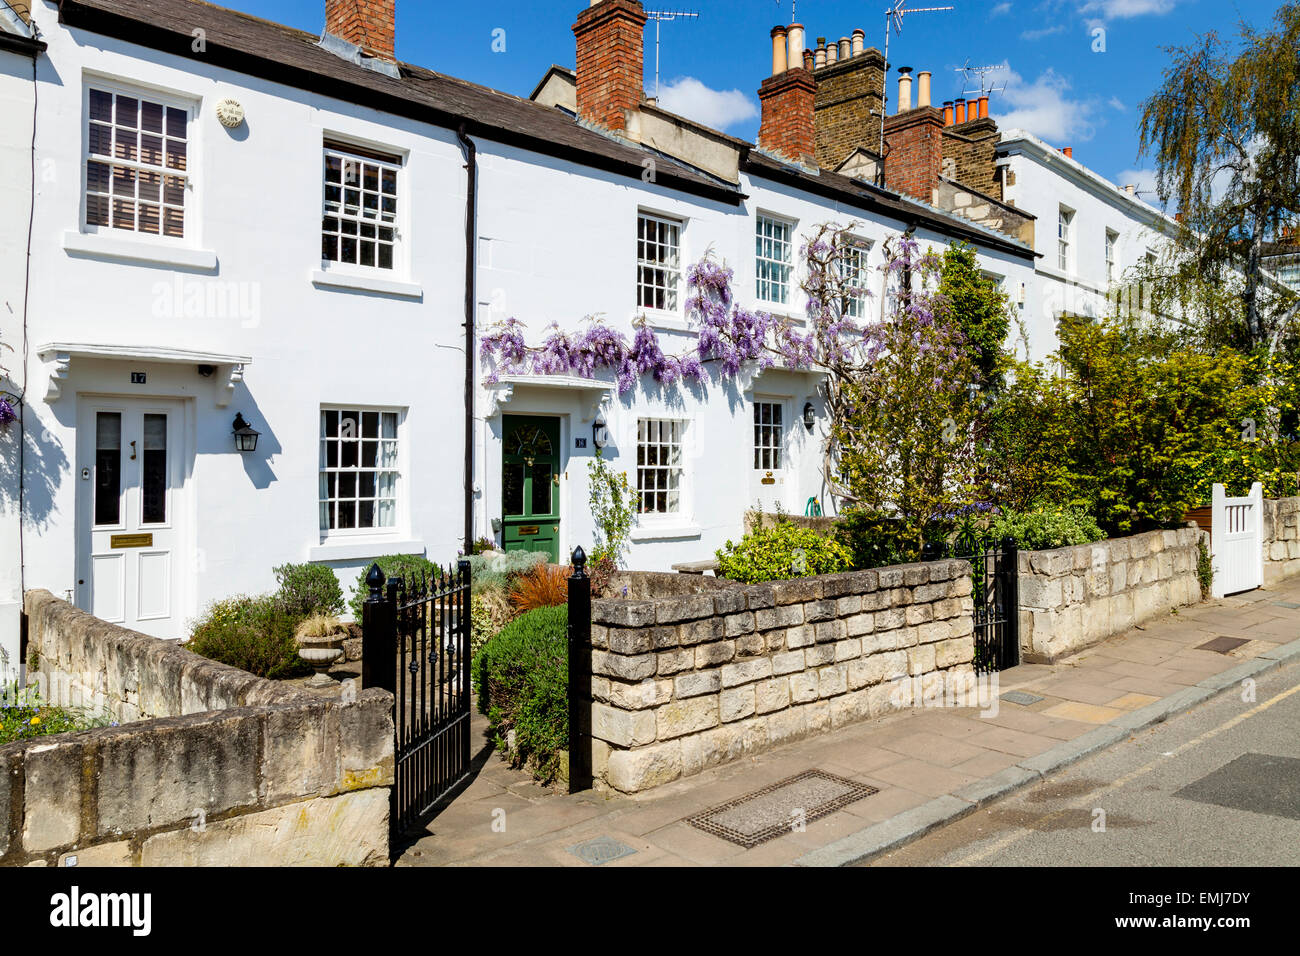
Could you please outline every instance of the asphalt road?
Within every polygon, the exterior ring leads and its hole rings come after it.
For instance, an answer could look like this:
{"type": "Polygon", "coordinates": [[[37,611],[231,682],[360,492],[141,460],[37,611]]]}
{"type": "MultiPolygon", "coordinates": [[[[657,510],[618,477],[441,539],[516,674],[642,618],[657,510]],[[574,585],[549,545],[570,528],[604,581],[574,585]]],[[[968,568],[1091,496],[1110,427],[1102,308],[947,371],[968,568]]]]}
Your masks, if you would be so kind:
{"type": "Polygon", "coordinates": [[[1072,766],[1037,785],[1008,796],[866,864],[874,866],[1002,866],[1153,866],[1300,865],[1300,663],[1263,674],[1257,681],[1252,702],[1239,687],[1072,766]]]}

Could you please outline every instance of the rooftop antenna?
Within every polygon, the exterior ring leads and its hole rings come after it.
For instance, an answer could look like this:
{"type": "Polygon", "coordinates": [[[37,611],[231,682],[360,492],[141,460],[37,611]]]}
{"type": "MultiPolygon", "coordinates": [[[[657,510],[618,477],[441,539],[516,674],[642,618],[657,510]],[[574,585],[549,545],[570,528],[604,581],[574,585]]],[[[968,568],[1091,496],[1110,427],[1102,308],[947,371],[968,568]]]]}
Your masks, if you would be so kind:
{"type": "Polygon", "coordinates": [[[883,178],[884,135],[885,120],[888,114],[887,106],[888,98],[887,92],[888,82],[890,27],[896,33],[901,33],[904,15],[926,12],[941,12],[954,10],[954,6],[915,8],[906,8],[907,0],[895,0],[885,12],[886,26],[885,47],[884,51],[885,69],[882,81],[882,99],[880,141],[880,154],[882,158],[881,173],[883,178]]]}
{"type": "Polygon", "coordinates": [[[645,11],[646,17],[655,21],[655,97],[657,102],[660,94],[660,23],[674,21],[680,19],[696,19],[701,15],[697,12],[677,11],[645,11]]]}
{"type": "Polygon", "coordinates": [[[969,86],[972,82],[971,75],[977,76],[979,80],[979,89],[962,89],[962,95],[967,96],[975,94],[982,96],[1003,92],[1006,88],[1005,83],[1000,86],[995,86],[992,81],[988,79],[990,75],[1006,69],[1006,65],[991,65],[971,67],[969,57],[964,66],[957,68],[953,71],[963,74],[964,86],[969,86]]]}

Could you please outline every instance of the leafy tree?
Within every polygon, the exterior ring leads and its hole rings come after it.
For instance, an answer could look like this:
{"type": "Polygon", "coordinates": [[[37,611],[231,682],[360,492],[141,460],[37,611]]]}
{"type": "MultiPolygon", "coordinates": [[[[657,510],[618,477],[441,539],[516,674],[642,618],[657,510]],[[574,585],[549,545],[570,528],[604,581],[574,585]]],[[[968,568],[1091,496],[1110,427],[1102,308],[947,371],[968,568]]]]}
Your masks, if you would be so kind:
{"type": "Polygon", "coordinates": [[[1262,262],[1266,243],[1277,238],[1282,227],[1300,218],[1300,33],[1300,4],[1291,1],[1278,6],[1270,32],[1260,32],[1242,22],[1240,48],[1235,57],[1215,32],[1206,33],[1185,47],[1168,48],[1171,59],[1161,87],[1142,105],[1140,154],[1154,153],[1160,200],[1176,199],[1184,220],[1175,273],[1185,281],[1175,286],[1171,298],[1184,297],[1189,272],[1216,286],[1235,271],[1241,275],[1239,312],[1203,312],[1204,320],[1221,325],[1213,336],[1247,350],[1276,344],[1297,312],[1297,295],[1269,282],[1262,262]]]}
{"type": "Polygon", "coordinates": [[[944,301],[944,312],[961,332],[976,363],[981,387],[986,390],[994,390],[1001,385],[1005,359],[1005,347],[1010,323],[1007,298],[996,283],[979,270],[974,248],[965,243],[955,243],[944,252],[938,290],[944,301]]]}
{"type": "Polygon", "coordinates": [[[1068,393],[1054,375],[1041,365],[1018,361],[1009,368],[1006,382],[987,411],[983,424],[984,498],[1016,511],[1028,511],[1040,505],[1067,502],[1074,499],[1075,482],[1068,454],[1075,433],[1073,411],[1068,393]]]}

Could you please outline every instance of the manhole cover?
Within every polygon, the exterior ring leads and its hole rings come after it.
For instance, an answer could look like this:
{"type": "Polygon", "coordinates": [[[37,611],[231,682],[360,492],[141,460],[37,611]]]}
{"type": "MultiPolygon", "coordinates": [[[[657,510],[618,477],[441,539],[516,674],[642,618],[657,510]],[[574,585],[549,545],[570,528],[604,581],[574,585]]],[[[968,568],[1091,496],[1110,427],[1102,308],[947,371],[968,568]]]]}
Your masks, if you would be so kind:
{"type": "Polygon", "coordinates": [[[1196,647],[1196,649],[1206,650],[1226,654],[1235,649],[1247,643],[1248,639],[1237,638],[1225,636],[1219,636],[1196,647]]]}
{"type": "Polygon", "coordinates": [[[567,848],[570,852],[591,865],[599,865],[636,853],[635,849],[613,838],[603,836],[567,848]]]}
{"type": "Polygon", "coordinates": [[[1280,601],[1272,602],[1277,606],[1289,609],[1300,609],[1300,603],[1280,601]]]}
{"type": "Polygon", "coordinates": [[[1246,753],[1217,770],[1175,792],[1174,796],[1207,804],[1300,820],[1300,759],[1256,753],[1246,753]]]}
{"type": "Polygon", "coordinates": [[[1021,691],[1010,691],[1000,695],[1000,699],[1012,703],[1024,706],[1027,706],[1044,700],[1046,698],[1021,691]]]}
{"type": "Polygon", "coordinates": [[[690,817],[685,821],[692,826],[746,848],[751,848],[812,822],[877,792],[876,788],[817,770],[810,770],[690,817]]]}

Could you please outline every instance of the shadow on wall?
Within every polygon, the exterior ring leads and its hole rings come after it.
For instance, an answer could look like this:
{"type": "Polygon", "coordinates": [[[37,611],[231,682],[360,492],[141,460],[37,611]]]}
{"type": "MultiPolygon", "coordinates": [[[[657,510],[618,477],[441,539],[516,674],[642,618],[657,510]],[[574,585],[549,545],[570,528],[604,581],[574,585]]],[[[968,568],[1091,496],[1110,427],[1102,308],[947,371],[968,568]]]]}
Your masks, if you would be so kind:
{"type": "Polygon", "coordinates": [[[270,464],[270,459],[281,453],[283,449],[270,423],[262,413],[260,407],[247,388],[241,384],[234,399],[224,411],[229,413],[229,419],[232,423],[236,413],[242,414],[249,425],[260,433],[256,449],[250,452],[239,452],[234,450],[232,428],[224,427],[216,452],[239,454],[242,465],[253,487],[262,491],[278,479],[270,464]]]}
{"type": "Polygon", "coordinates": [[[47,529],[54,507],[54,495],[71,464],[62,446],[26,404],[15,408],[20,417],[30,422],[25,432],[20,427],[21,422],[15,421],[0,433],[0,500],[6,509],[16,513],[19,507],[19,473],[20,463],[26,478],[22,491],[23,520],[26,526],[38,531],[47,529]],[[19,441],[25,443],[20,453],[19,441]]]}

